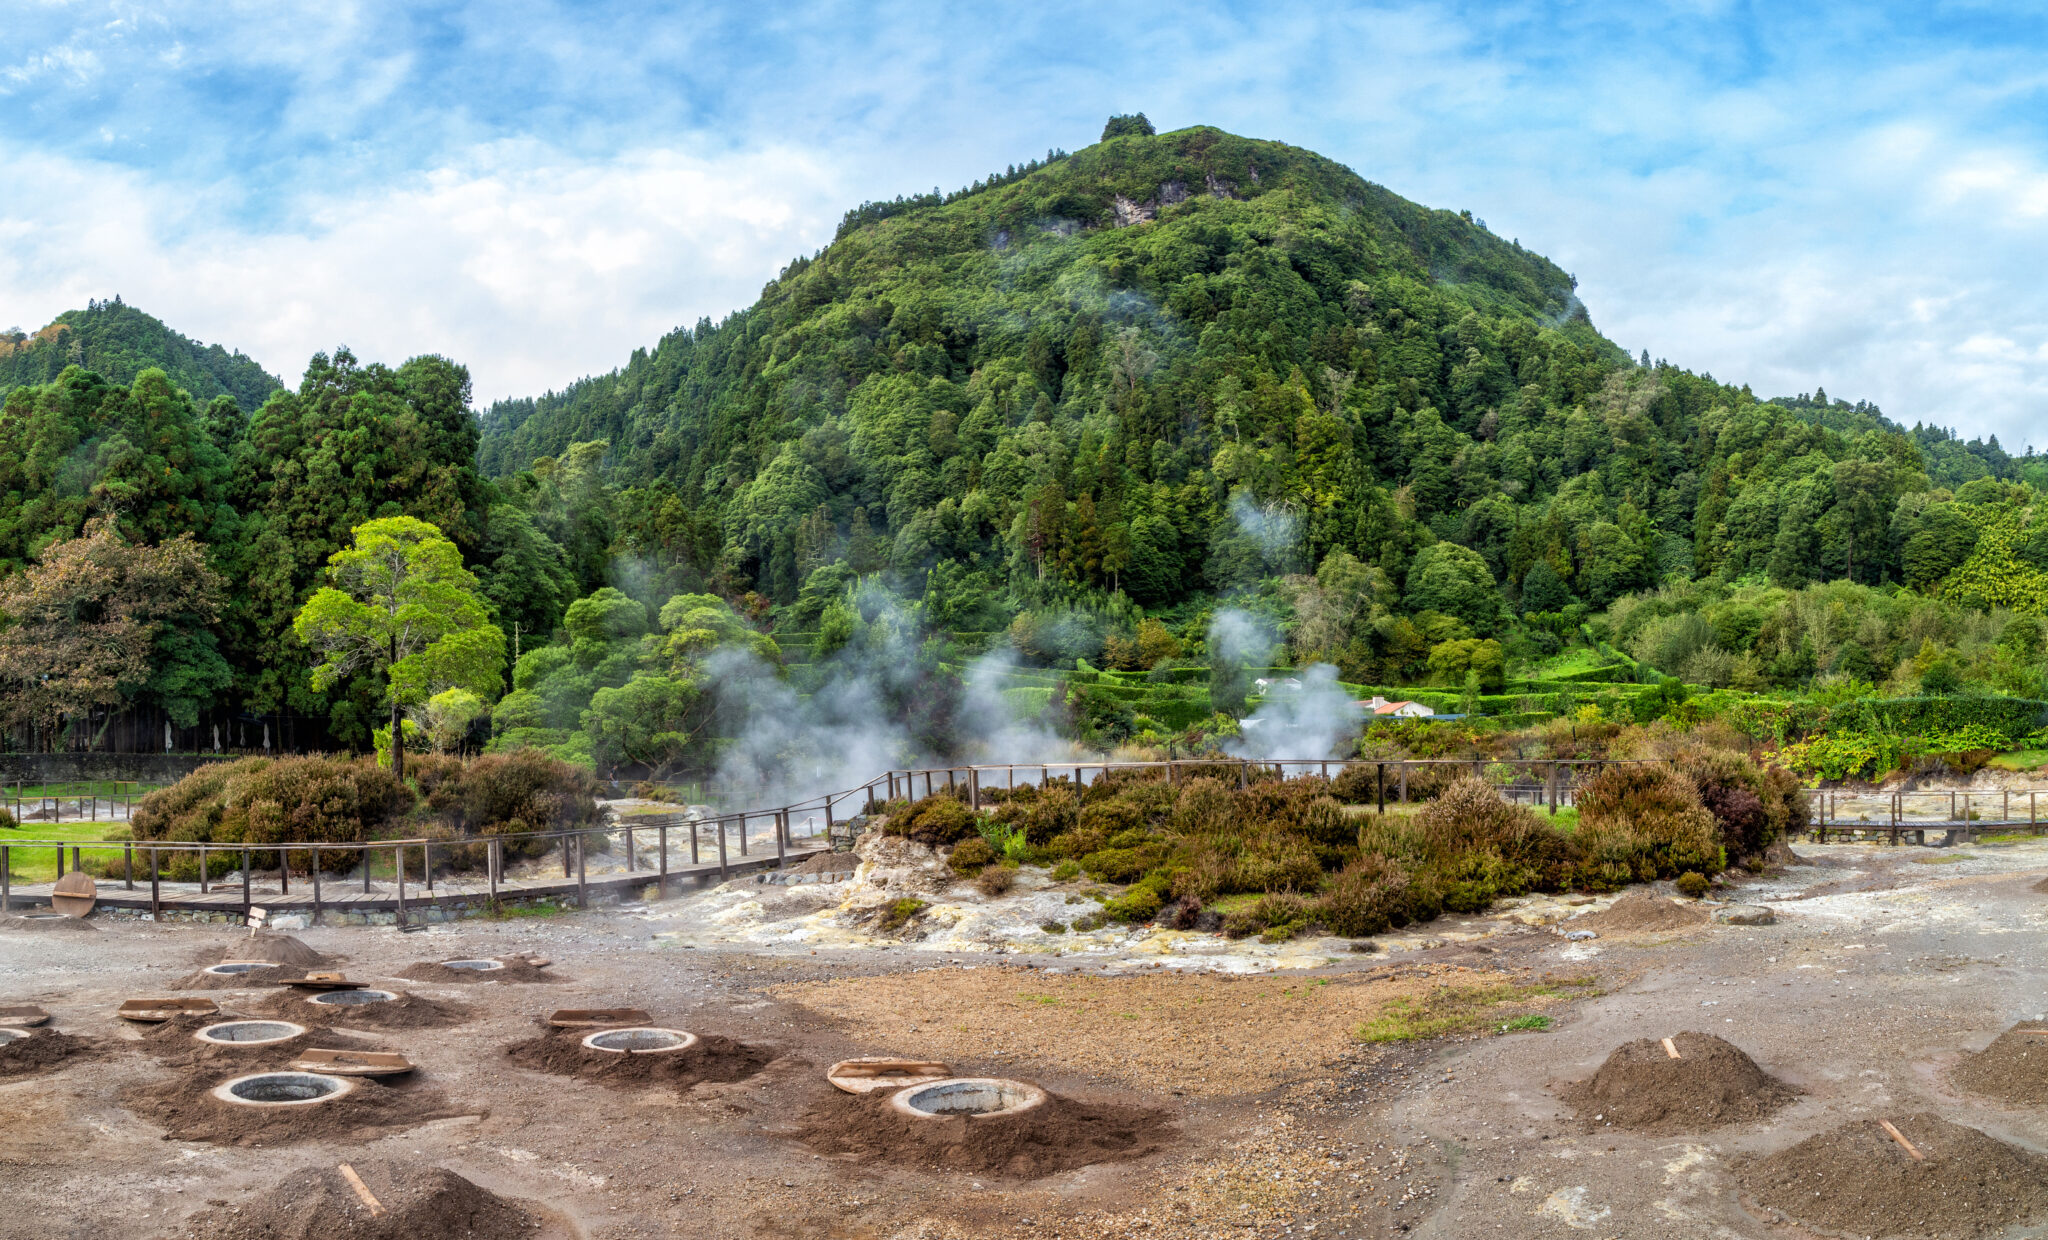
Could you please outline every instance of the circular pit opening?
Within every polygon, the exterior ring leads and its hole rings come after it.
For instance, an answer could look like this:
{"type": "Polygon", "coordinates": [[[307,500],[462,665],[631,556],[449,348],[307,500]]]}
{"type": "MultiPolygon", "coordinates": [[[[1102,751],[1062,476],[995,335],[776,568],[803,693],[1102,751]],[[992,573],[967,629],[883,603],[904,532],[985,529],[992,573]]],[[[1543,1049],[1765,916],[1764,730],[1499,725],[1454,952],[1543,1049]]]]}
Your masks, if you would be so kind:
{"type": "Polygon", "coordinates": [[[305,1027],[290,1022],[249,1020],[218,1023],[196,1031],[195,1038],[203,1042],[218,1044],[253,1045],[271,1044],[287,1040],[305,1033],[305,1027]]]}
{"type": "Polygon", "coordinates": [[[227,962],[206,967],[202,972],[216,976],[238,976],[258,970],[278,968],[274,962],[227,962]]]}
{"type": "Polygon", "coordinates": [[[891,1098],[891,1105],[902,1114],[921,1119],[964,1117],[971,1119],[1012,1117],[1041,1106],[1047,1097],[1042,1089],[1019,1081],[997,1078],[955,1078],[900,1091],[891,1098]]]}
{"type": "Polygon", "coordinates": [[[0,1047],[16,1041],[31,1036],[27,1031],[19,1029],[0,1027],[0,1047]]]}
{"type": "Polygon", "coordinates": [[[343,1078],[316,1073],[275,1072],[255,1074],[233,1079],[216,1088],[212,1095],[223,1101],[239,1105],[270,1107],[310,1105],[333,1100],[347,1094],[353,1087],[353,1083],[343,1078]]]}
{"type": "Polygon", "coordinates": [[[502,961],[490,959],[462,959],[443,962],[443,967],[451,969],[482,972],[499,970],[505,967],[502,961]]]}
{"type": "Polygon", "coordinates": [[[587,1049],[606,1052],[643,1054],[681,1051],[695,1045],[699,1039],[694,1034],[679,1030],[651,1027],[632,1027],[595,1032],[582,1039],[582,1046],[587,1049]]]}
{"type": "Polygon", "coordinates": [[[361,1006],[392,1001],[398,997],[394,992],[363,988],[328,991],[310,996],[310,1003],[327,1006],[361,1006]]]}

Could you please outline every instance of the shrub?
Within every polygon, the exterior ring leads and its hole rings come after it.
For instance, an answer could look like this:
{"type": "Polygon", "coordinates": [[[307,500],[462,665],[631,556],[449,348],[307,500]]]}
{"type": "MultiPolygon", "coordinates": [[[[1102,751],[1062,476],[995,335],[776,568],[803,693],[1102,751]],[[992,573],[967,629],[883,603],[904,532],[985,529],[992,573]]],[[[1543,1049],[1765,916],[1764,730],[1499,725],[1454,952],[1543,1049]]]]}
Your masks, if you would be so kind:
{"type": "Polygon", "coordinates": [[[18,824],[11,811],[0,807],[0,829],[15,829],[18,824]]]}
{"type": "Polygon", "coordinates": [[[1226,883],[1229,890],[1239,892],[1312,890],[1320,884],[1324,870],[1314,851],[1302,840],[1279,833],[1270,833],[1259,838],[1245,848],[1229,871],[1226,883]]]}
{"type": "Polygon", "coordinates": [[[1358,805],[1377,803],[1380,776],[1378,767],[1372,763],[1355,763],[1345,767],[1331,783],[1331,795],[1342,803],[1358,805]]]}
{"type": "Polygon", "coordinates": [[[1209,836],[1218,835],[1228,830],[1235,816],[1230,794],[1220,781],[1212,778],[1197,778],[1187,781],[1175,802],[1170,819],[1172,829],[1186,836],[1209,836]]]}
{"type": "Polygon", "coordinates": [[[1144,827],[1144,818],[1137,807],[1121,799],[1087,804],[1081,808],[1078,815],[1079,829],[1098,831],[1107,837],[1144,827]]]}
{"type": "Polygon", "coordinates": [[[1675,886],[1680,893],[1694,899],[1704,898],[1710,888],[1710,881],[1703,875],[1696,871],[1687,871],[1679,876],[1675,882],[1675,886]]]}
{"type": "Polygon", "coordinates": [[[1128,923],[1147,922],[1159,912],[1164,903],[1162,892],[1157,885],[1148,882],[1135,885],[1124,895],[1106,902],[1103,908],[1103,914],[1112,919],[1128,923]]]}
{"type": "Polygon", "coordinates": [[[1594,867],[1593,878],[1602,884],[1671,877],[1690,869],[1711,875],[1726,866],[1719,822],[1703,807],[1693,782],[1677,771],[1659,764],[1631,764],[1606,767],[1579,795],[1580,838],[1594,867]],[[1629,877],[1619,877],[1624,864],[1629,877]]]}
{"type": "Polygon", "coordinates": [[[1052,869],[1050,876],[1054,882],[1066,882],[1081,876],[1081,867],[1073,860],[1063,860],[1052,869]]]}
{"type": "Polygon", "coordinates": [[[1088,854],[1080,859],[1080,868],[1096,880],[1120,884],[1132,882],[1149,868],[1146,858],[1134,849],[1105,848],[1088,854]]]}
{"type": "Polygon", "coordinates": [[[1334,934],[1349,937],[1363,937],[1380,933],[1405,922],[1409,880],[1405,871],[1382,856],[1364,855],[1336,874],[1315,907],[1316,918],[1334,934]]]}
{"type": "Polygon", "coordinates": [[[896,931],[907,924],[927,907],[926,901],[913,897],[903,897],[889,904],[883,911],[877,922],[877,928],[885,933],[896,931]]]}
{"type": "Polygon", "coordinates": [[[991,864],[984,867],[976,877],[975,884],[982,893],[991,897],[999,896],[1011,889],[1016,879],[1016,871],[1015,867],[999,864],[991,864]]]}
{"type": "Polygon", "coordinates": [[[1040,924],[1040,929],[1046,933],[1054,935],[1064,934],[1068,932],[1068,924],[1055,920],[1048,920],[1040,924]]]}
{"type": "Polygon", "coordinates": [[[999,860],[995,849],[984,837],[976,836],[960,842],[948,857],[948,865],[955,871],[961,874],[977,873],[999,860]]]}
{"type": "Polygon", "coordinates": [[[588,771],[534,749],[524,748],[462,760],[440,757],[407,764],[429,806],[459,831],[475,834],[579,829],[597,825],[602,815],[596,800],[597,782],[588,771]]]}
{"type": "Polygon", "coordinates": [[[889,814],[884,832],[935,847],[953,844],[978,834],[975,813],[957,797],[949,793],[937,793],[889,814]]]}

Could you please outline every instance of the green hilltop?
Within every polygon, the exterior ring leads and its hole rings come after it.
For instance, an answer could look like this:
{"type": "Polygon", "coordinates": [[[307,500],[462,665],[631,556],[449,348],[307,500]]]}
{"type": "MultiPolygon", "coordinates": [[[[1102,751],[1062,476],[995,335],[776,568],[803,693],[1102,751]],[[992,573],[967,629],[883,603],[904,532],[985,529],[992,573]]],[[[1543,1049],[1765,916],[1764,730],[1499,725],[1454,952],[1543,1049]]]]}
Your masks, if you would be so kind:
{"type": "Polygon", "coordinates": [[[153,368],[164,370],[171,382],[202,403],[220,396],[230,396],[243,413],[253,412],[281,382],[239,351],[231,353],[218,344],[204,345],[171,329],[156,318],[122,302],[118,296],[107,302],[92,301],[86,309],[66,312],[33,334],[16,329],[0,334],[0,396],[12,388],[54,382],[67,366],[76,364],[118,384],[130,384],[142,371],[153,368]]]}

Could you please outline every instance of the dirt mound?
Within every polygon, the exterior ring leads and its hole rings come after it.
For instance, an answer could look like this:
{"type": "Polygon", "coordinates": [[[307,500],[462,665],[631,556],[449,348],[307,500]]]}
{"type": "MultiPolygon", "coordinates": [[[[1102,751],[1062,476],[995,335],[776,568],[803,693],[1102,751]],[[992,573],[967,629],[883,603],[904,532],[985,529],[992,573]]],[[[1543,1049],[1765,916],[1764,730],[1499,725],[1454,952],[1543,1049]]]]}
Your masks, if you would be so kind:
{"type": "Polygon", "coordinates": [[[801,874],[843,874],[850,875],[856,871],[861,859],[853,854],[832,852],[816,855],[795,866],[789,867],[787,872],[801,874]]]}
{"type": "Polygon", "coordinates": [[[892,1109],[887,1090],[860,1097],[835,1093],[801,1116],[790,1135],[817,1152],[861,1162],[885,1160],[911,1168],[1034,1178],[1097,1163],[1126,1161],[1143,1157],[1163,1147],[1176,1134],[1166,1113],[1142,1107],[1090,1104],[1050,1094],[1042,1105],[1008,1119],[913,1119],[892,1109]]]}
{"type": "Polygon", "coordinates": [[[1589,929],[1604,935],[1661,932],[1689,929],[1708,924],[1711,918],[1707,911],[1696,906],[1678,904],[1665,897],[1638,892],[1623,897],[1603,911],[1575,918],[1560,924],[1559,929],[1566,931],[1589,929]]]}
{"type": "Polygon", "coordinates": [[[304,1050],[311,1048],[382,1050],[390,1048],[311,1024],[305,1033],[281,1041],[253,1044],[204,1042],[195,1036],[200,1029],[229,1020],[251,1018],[223,1015],[205,1018],[178,1018],[152,1026],[142,1036],[142,1046],[161,1063],[169,1067],[194,1068],[217,1074],[221,1079],[244,1072],[287,1068],[304,1050]]]}
{"type": "Polygon", "coordinates": [[[1660,1040],[1642,1039],[1618,1046],[1592,1077],[1563,1089],[1560,1095],[1589,1129],[1611,1126],[1658,1135],[1688,1133],[1768,1116],[1801,1092],[1765,1073],[1748,1055],[1727,1041],[1709,1034],[1684,1031],[1671,1039],[1681,1058],[1672,1059],[1660,1040]]]}
{"type": "Polygon", "coordinates": [[[110,1047],[101,1040],[78,1037],[47,1029],[37,1029],[27,1037],[0,1044],[0,1078],[31,1075],[104,1056],[110,1047]]]}
{"type": "Polygon", "coordinates": [[[13,915],[0,917],[0,931],[41,932],[95,932],[99,928],[84,919],[44,914],[31,915],[13,915]]]}
{"type": "Polygon", "coordinates": [[[1887,1117],[1925,1157],[1917,1161],[1873,1119],[1854,1122],[1807,1139],[1779,1153],[1737,1162],[1736,1173],[1745,1190],[1759,1204],[1812,1225],[1861,1236],[1984,1237],[1998,1234],[2016,1222],[2048,1214],[2048,1159],[1927,1113],[1887,1117]]]}
{"type": "Polygon", "coordinates": [[[2048,894],[2048,878],[2044,878],[2031,887],[2030,890],[2035,893],[2048,894]]]}
{"type": "Polygon", "coordinates": [[[298,1173],[249,1197],[234,1216],[213,1212],[191,1221],[191,1233],[202,1240],[321,1240],[338,1236],[354,1240],[419,1240],[423,1237],[464,1237],[468,1240],[525,1240],[539,1224],[527,1211],[448,1170],[366,1160],[350,1165],[386,1213],[374,1217],[336,1167],[298,1173]]]}
{"type": "Polygon", "coordinates": [[[395,999],[361,1005],[339,1005],[314,1003],[311,995],[288,990],[263,1004],[260,1009],[266,1015],[303,1024],[332,1024],[358,1028],[393,1029],[439,1028],[464,1023],[473,1017],[475,1011],[467,1004],[437,1000],[402,992],[395,999]]]}
{"type": "Polygon", "coordinates": [[[394,975],[408,980],[441,984],[464,984],[486,982],[525,983],[562,983],[571,980],[533,962],[529,958],[513,956],[497,958],[504,967],[493,970],[453,969],[440,962],[417,962],[394,975]]]}
{"type": "Polygon", "coordinates": [[[369,1138],[378,1132],[471,1113],[451,1107],[439,1091],[408,1078],[392,1078],[393,1083],[371,1078],[355,1078],[352,1090],[338,1098],[310,1105],[267,1107],[236,1105],[212,1097],[213,1088],[241,1073],[225,1068],[215,1072],[195,1072],[161,1084],[132,1087],[122,1093],[122,1103],[140,1117],[165,1129],[165,1139],[239,1146],[268,1145],[327,1139],[369,1138]]]}
{"type": "Polygon", "coordinates": [[[683,1051],[650,1054],[618,1053],[587,1049],[580,1044],[590,1030],[564,1030],[504,1046],[505,1053],[517,1065],[539,1071],[590,1080],[617,1087],[633,1088],[666,1083],[681,1091],[701,1082],[725,1083],[756,1075],[780,1054],[770,1047],[742,1043],[724,1036],[699,1034],[699,1043],[683,1051]]]}
{"type": "MultiPolygon", "coordinates": [[[[290,934],[259,933],[253,936],[236,938],[225,948],[207,946],[194,953],[191,962],[201,966],[242,961],[259,961],[272,963],[297,971],[334,966],[346,958],[319,952],[290,934]]],[[[290,975],[281,971],[277,976],[290,975]]]]}
{"type": "Polygon", "coordinates": [[[197,990],[202,991],[259,989],[302,977],[310,970],[306,967],[280,964],[273,968],[258,969],[238,974],[212,974],[201,968],[171,984],[171,990],[197,990]]]}
{"type": "Polygon", "coordinates": [[[1950,1073],[1951,1082],[1959,1089],[2014,1104],[2048,1104],[2048,1022],[2022,1022],[1998,1037],[1983,1051],[1967,1057],[1950,1073]]]}

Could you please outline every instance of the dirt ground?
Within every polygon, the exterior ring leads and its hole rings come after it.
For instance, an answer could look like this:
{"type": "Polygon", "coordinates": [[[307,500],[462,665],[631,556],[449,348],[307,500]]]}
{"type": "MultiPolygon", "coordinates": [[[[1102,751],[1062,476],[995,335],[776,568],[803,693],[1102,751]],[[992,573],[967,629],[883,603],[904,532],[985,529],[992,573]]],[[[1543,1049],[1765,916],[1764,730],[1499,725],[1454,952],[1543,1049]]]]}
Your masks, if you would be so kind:
{"type": "MultiPolygon", "coordinates": [[[[353,1210],[339,1165],[358,1167],[376,1191],[425,1193],[447,1171],[495,1199],[459,1191],[449,1209],[547,1240],[754,1236],[811,1240],[944,1240],[951,1237],[1657,1237],[1661,1240],[1832,1235],[1751,1170],[1813,1138],[1890,1118],[1911,1134],[1936,1117],[2028,1155],[2048,1154],[2048,1108],[1964,1087],[1994,1039],[2048,1017],[2048,895],[2031,889],[2048,871],[2048,842],[1943,850],[1845,845],[1799,848],[1807,862],[1740,892],[1778,922],[1566,939],[1574,924],[1534,925],[1514,907],[1397,939],[1411,950],[1331,953],[1319,966],[1251,976],[1161,967],[1140,946],[1081,957],[975,956],[890,947],[710,949],[660,937],[663,908],[438,925],[424,932],[342,926],[295,932],[366,983],[469,1009],[461,1023],[429,1029],[351,1027],[347,1012],[325,1022],[337,1037],[401,1050],[420,1067],[373,1124],[287,1124],[253,1134],[209,1120],[192,1075],[224,1072],[207,1059],[168,1059],[111,1013],[125,997],[164,992],[202,952],[226,954],[245,931],[98,918],[99,934],[0,933],[0,1004],[42,1004],[55,1031],[96,1047],[0,1080],[0,1238],[139,1240],[256,1234],[279,1200],[353,1210]],[[1123,1117],[1101,1159],[1036,1176],[932,1157],[882,1157],[857,1125],[820,1138],[815,1117],[845,1107],[821,1076],[835,1059],[890,1053],[941,1058],[963,1075],[1012,1075],[1045,1087],[1064,1114],[1123,1117]],[[1689,1033],[1723,1037],[1798,1093],[1763,1117],[1675,1135],[1585,1127],[1562,1095],[1625,1044],[1689,1033]],[[767,1050],[759,1071],[740,1078],[628,1087],[524,1066],[504,1048],[533,1039],[554,1007],[645,1007],[657,1023],[767,1050]],[[1370,1043],[1355,1036],[1442,999],[1591,974],[1599,984],[1506,1002],[1451,1036],[1370,1043]],[[398,980],[417,961],[522,953],[548,956],[559,985],[398,980]]],[[[274,989],[210,991],[227,1014],[265,1011],[274,989]]],[[[2048,1218],[2030,1214],[1992,1233],[2041,1236],[2048,1218]]]]}

